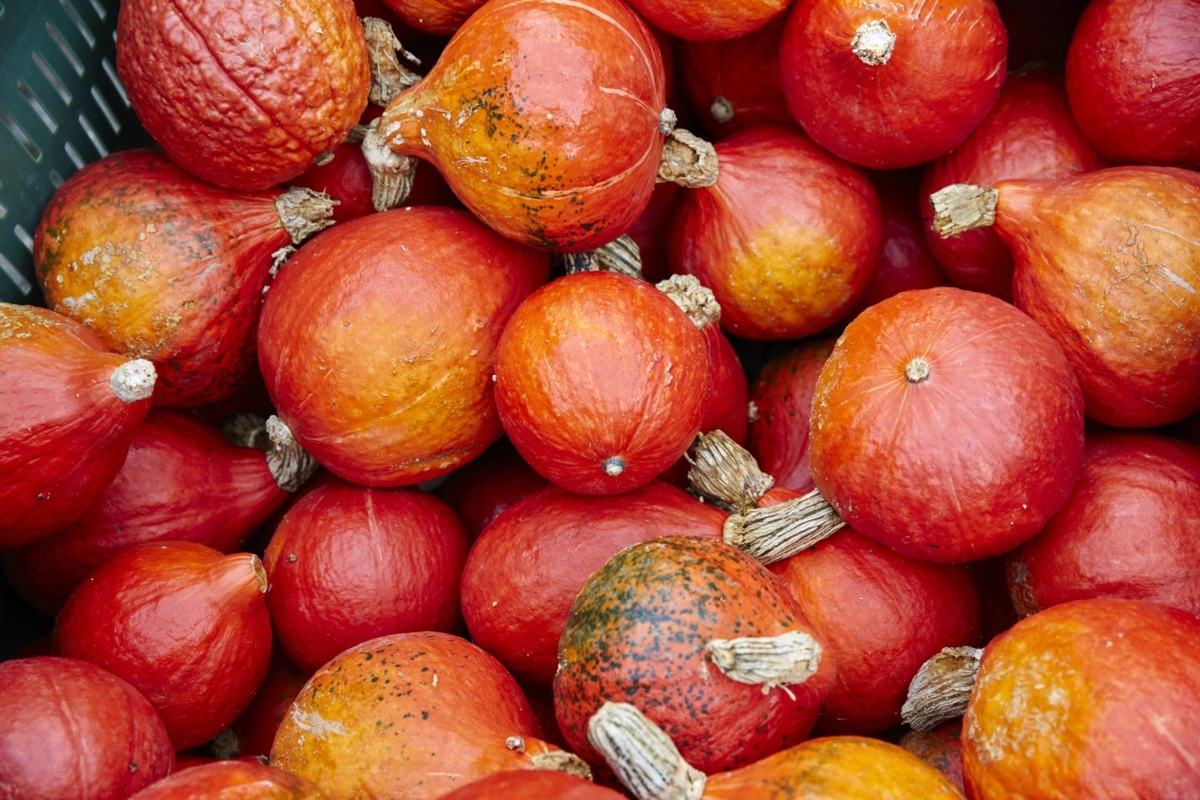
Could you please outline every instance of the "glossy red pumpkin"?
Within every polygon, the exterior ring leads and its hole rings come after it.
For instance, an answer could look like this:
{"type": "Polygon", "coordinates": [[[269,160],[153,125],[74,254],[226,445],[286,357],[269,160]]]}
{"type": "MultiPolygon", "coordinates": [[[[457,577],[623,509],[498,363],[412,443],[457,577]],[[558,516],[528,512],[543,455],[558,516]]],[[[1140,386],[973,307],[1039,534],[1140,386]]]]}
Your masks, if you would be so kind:
{"type": "Polygon", "coordinates": [[[332,480],[312,490],[290,507],[280,520],[262,558],[271,588],[266,597],[275,635],[292,662],[309,674],[344,650],[383,635],[412,631],[459,631],[462,623],[459,607],[459,582],[468,547],[467,533],[447,504],[427,493],[412,488],[374,489],[332,480]]]}
{"type": "Polygon", "coordinates": [[[810,464],[816,487],[851,528],[910,557],[943,562],[965,562],[1003,553],[1033,536],[1064,505],[1079,473],[1083,452],[1083,398],[1073,372],[1059,345],[1030,318],[1011,305],[988,295],[947,287],[904,292],[867,309],[847,326],[821,371],[814,395],[809,446],[810,464]]]}
{"type": "Polygon", "coordinates": [[[589,251],[623,234],[649,202],[667,130],[660,130],[666,86],[661,52],[645,23],[620,0],[586,0],[570,3],[529,3],[518,0],[491,0],[474,13],[458,30],[423,80],[394,98],[379,121],[377,134],[395,154],[432,160],[463,203],[483,221],[507,237],[533,246],[560,251],[589,251]],[[480,53],[496,54],[480,61],[480,53]]]}
{"type": "Polygon", "coordinates": [[[364,33],[351,0],[237,0],[202,0],[183,7],[146,0],[121,3],[116,32],[117,50],[116,69],[139,121],[174,161],[205,181],[238,190],[259,190],[280,184],[304,172],[316,157],[340,144],[367,106],[370,79],[364,33]]]}
{"type": "Polygon", "coordinates": [[[1156,798],[1188,798],[1200,792],[1200,775],[1188,743],[1200,740],[1200,617],[1154,603],[1113,597],[1060,603],[1021,621],[986,646],[963,723],[962,754],[965,783],[969,796],[981,800],[1019,796],[1035,800],[1084,796],[1156,798]]]}
{"type": "Polygon", "coordinates": [[[147,415],[156,374],[152,365],[143,359],[130,360],[109,351],[92,331],[77,321],[40,307],[0,303],[0,508],[0,551],[32,542],[78,519],[102,494],[125,460],[135,428],[147,415]]]}
{"type": "Polygon", "coordinates": [[[143,693],[162,717],[176,751],[201,745],[230,724],[246,708],[266,675],[271,647],[271,628],[263,595],[268,588],[259,558],[246,552],[228,555],[190,541],[132,545],[114,556],[87,579],[68,599],[55,622],[54,645],[59,654],[92,662],[119,676],[143,693]]]}
{"type": "Polygon", "coordinates": [[[254,331],[275,256],[327,224],[332,205],[307,190],[239,192],[214,187],[177,167],[159,151],[142,149],[112,154],[88,165],[66,181],[55,193],[43,213],[34,237],[34,264],[47,305],[90,326],[111,350],[154,362],[159,375],[154,398],[155,405],[191,407],[216,402],[234,393],[254,364],[254,331]]]}
{"type": "Polygon", "coordinates": [[[163,721],[144,696],[125,681],[91,663],[75,659],[43,656],[8,660],[0,663],[0,707],[4,708],[5,723],[0,728],[0,793],[7,797],[37,800],[75,800],[84,796],[98,800],[121,800],[172,772],[176,758],[163,721]]]}
{"type": "Polygon", "coordinates": [[[519,303],[548,277],[549,255],[503,239],[463,210],[425,207],[382,212],[340,224],[300,249],[274,283],[264,305],[259,332],[259,364],[278,414],[306,450],[330,471],[351,482],[369,486],[412,485],[447,473],[485,451],[502,433],[493,398],[493,358],[502,328],[519,303]]]}
{"type": "Polygon", "coordinates": [[[695,436],[709,402],[711,379],[706,339],[690,318],[662,291],[634,278],[609,272],[581,272],[556,279],[530,296],[513,314],[500,337],[495,364],[496,405],[505,431],[522,456],[541,474],[572,492],[612,495],[646,485],[681,457],[695,436]]]}
{"type": "Polygon", "coordinates": [[[1082,471],[1069,501],[1040,533],[1007,556],[1008,580],[1013,602],[1022,617],[1056,604],[1091,597],[1121,597],[1154,601],[1200,615],[1200,447],[1156,434],[1136,432],[1102,432],[1088,435],[1082,471]]]}
{"type": "Polygon", "coordinates": [[[462,609],[472,640],[500,660],[520,681],[537,686],[550,687],[558,664],[558,645],[572,603],[589,576],[622,548],[655,536],[674,535],[720,537],[726,514],[714,506],[700,502],[679,488],[654,480],[645,486],[617,496],[574,495],[556,486],[547,487],[514,504],[487,526],[470,550],[462,575],[462,609]]]}
{"type": "Polygon", "coordinates": [[[1066,58],[1067,91],[1072,111],[1086,135],[1101,153],[1114,161],[1131,164],[1159,164],[1200,168],[1200,7],[1189,0],[1092,0],[1076,23],[1066,58]]]}
{"type": "Polygon", "coordinates": [[[792,115],[818,144],[854,164],[881,169],[916,165],[941,156],[961,144],[994,104],[1005,78],[1007,35],[993,0],[956,0],[932,4],[911,0],[883,4],[841,0],[810,0],[795,3],[788,15],[780,50],[782,88],[792,115]]]}
{"type": "MultiPolygon", "coordinates": [[[[1010,74],[995,106],[960,146],[925,167],[921,185],[922,198],[953,183],[969,183],[987,186],[1008,178],[1052,179],[1094,170],[1106,165],[1083,134],[1071,113],[1061,73],[1041,67],[1010,74]]],[[[956,285],[1011,300],[1013,263],[1009,248],[994,230],[984,228],[944,238],[928,227],[934,211],[927,199],[921,204],[928,244],[941,267],[956,285]]]]}
{"type": "Polygon", "coordinates": [[[312,783],[275,766],[244,760],[224,760],[194,766],[163,779],[137,793],[129,800],[221,800],[238,797],[261,798],[272,800],[329,800],[327,795],[312,783]]]}
{"type": "Polygon", "coordinates": [[[395,800],[432,799],[498,771],[549,768],[547,763],[570,762],[571,758],[540,740],[541,729],[517,683],[494,658],[468,641],[446,633],[418,632],[381,637],[341,653],[312,676],[281,724],[272,749],[271,763],[314,782],[333,799],[383,795],[395,800]]]}
{"type": "Polygon", "coordinates": [[[675,272],[694,275],[713,292],[721,308],[721,326],[738,337],[760,340],[798,339],[821,332],[842,317],[866,287],[879,257],[882,236],[879,201],[864,172],[825,151],[792,127],[762,126],[731,135],[714,145],[721,168],[715,185],[683,192],[677,200],[672,219],[670,259],[675,272]]]}
{"type": "Polygon", "coordinates": [[[287,500],[289,493],[279,486],[263,450],[231,443],[213,426],[190,414],[154,408],[134,430],[126,460],[98,500],[80,519],[35,542],[5,553],[2,558],[6,575],[22,596],[44,613],[54,615],[72,591],[116,552],[135,543],[174,540],[194,541],[226,553],[235,551],[287,500]]]}
{"type": "Polygon", "coordinates": [[[629,702],[665,730],[691,765],[708,774],[747,764],[803,740],[810,733],[820,706],[830,689],[836,668],[832,654],[822,646],[795,599],[764,566],[729,544],[703,537],[662,537],[634,544],[616,553],[584,583],[572,607],[559,644],[559,667],[554,678],[555,707],[561,730],[574,751],[594,764],[601,763],[587,736],[589,718],[607,701],[629,702]],[[727,662],[722,655],[747,639],[750,647],[779,648],[776,670],[749,670],[737,656],[727,662]]]}
{"type": "Polygon", "coordinates": [[[799,602],[821,642],[832,653],[838,668],[834,684],[822,707],[815,730],[828,734],[878,734],[900,724],[900,714],[911,680],[923,663],[945,647],[979,645],[980,605],[973,579],[963,566],[930,563],[903,556],[846,528],[809,549],[769,566],[799,602]]]}

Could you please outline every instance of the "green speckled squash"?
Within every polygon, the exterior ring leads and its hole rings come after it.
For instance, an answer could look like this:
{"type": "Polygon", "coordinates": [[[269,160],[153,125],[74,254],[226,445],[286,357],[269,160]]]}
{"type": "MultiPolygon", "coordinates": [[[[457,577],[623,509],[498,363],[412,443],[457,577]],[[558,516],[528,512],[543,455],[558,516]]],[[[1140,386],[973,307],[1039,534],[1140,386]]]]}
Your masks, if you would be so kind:
{"type": "Polygon", "coordinates": [[[559,646],[559,667],[554,684],[555,709],[560,728],[573,751],[595,765],[603,763],[586,739],[588,719],[607,700],[631,703],[666,731],[689,764],[709,774],[752,762],[806,739],[832,683],[835,667],[829,654],[822,651],[796,601],[761,564],[741,551],[718,540],[695,537],[663,537],[631,546],[617,553],[587,581],[574,604],[559,646]]]}
{"type": "Polygon", "coordinates": [[[367,641],[334,657],[311,677],[280,724],[272,748],[270,763],[316,783],[332,799],[374,797],[405,800],[431,799],[497,771],[543,768],[570,757],[541,740],[541,728],[518,684],[496,659],[466,640],[448,633],[420,632],[385,636],[367,641]]]}

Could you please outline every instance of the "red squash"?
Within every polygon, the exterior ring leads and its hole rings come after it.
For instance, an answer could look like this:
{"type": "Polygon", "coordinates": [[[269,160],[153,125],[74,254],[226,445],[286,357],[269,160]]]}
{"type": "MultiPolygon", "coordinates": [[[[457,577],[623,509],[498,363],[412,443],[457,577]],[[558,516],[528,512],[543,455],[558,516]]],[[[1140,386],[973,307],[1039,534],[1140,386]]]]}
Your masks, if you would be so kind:
{"type": "Polygon", "coordinates": [[[193,541],[226,553],[236,551],[286,500],[304,476],[289,475],[280,462],[258,448],[228,441],[217,428],[190,414],[154,408],[134,431],[126,460],[101,497],[80,519],[35,542],[3,554],[4,571],[23,597],[44,613],[54,615],[74,589],[117,551],[136,543],[173,540],[193,541]]]}
{"type": "Polygon", "coordinates": [[[793,122],[779,80],[779,45],[785,17],[780,16],[752,32],[740,36],[712,41],[679,41],[675,49],[675,59],[683,91],[691,109],[713,135],[722,138],[734,132],[763,124],[789,124],[793,122]]]}
{"type": "Polygon", "coordinates": [[[532,800],[536,798],[552,798],[556,800],[621,800],[626,796],[614,790],[598,785],[581,777],[553,770],[527,770],[494,773],[442,796],[439,800],[532,800]]]}
{"type": "Polygon", "coordinates": [[[312,783],[277,767],[252,761],[224,760],[194,766],[163,779],[135,794],[128,800],[224,800],[228,798],[262,798],[266,800],[329,800],[328,796],[312,783]]]}
{"type": "Polygon", "coordinates": [[[412,485],[447,473],[485,451],[502,433],[493,398],[493,358],[502,327],[521,301],[548,278],[549,255],[503,239],[463,210],[423,207],[382,212],[337,225],[302,248],[274,283],[264,305],[259,331],[259,364],[279,416],[307,452],[340,478],[367,486],[412,485]]]}
{"type": "Polygon", "coordinates": [[[655,184],[648,205],[634,221],[626,234],[638,247],[642,275],[645,280],[656,283],[672,275],[669,260],[669,223],[675,201],[682,188],[679,184],[666,181],[655,184]]]}
{"type": "Polygon", "coordinates": [[[1084,797],[1133,797],[1155,800],[1200,796],[1200,776],[1191,744],[1200,740],[1200,617],[1155,603],[1117,598],[1101,598],[1057,604],[1019,622],[985,648],[963,722],[962,755],[967,795],[978,800],[1021,797],[1031,800],[1084,797]]]}
{"type": "Polygon", "coordinates": [[[329,200],[304,189],[247,193],[221,189],[189,175],[156,150],[140,149],[111,154],[78,171],[57,190],[44,211],[34,237],[34,264],[48,306],[89,325],[112,351],[153,361],[160,377],[153,397],[156,405],[191,407],[216,402],[234,393],[254,364],[254,331],[273,264],[280,254],[328,224],[332,206],[329,200]]]}
{"type": "Polygon", "coordinates": [[[561,730],[574,751],[595,765],[602,763],[588,739],[589,718],[607,701],[629,702],[664,729],[693,767],[707,773],[731,769],[754,761],[805,739],[836,675],[834,660],[807,622],[796,600],[766,568],[734,547],[707,537],[655,538],[623,548],[587,579],[571,609],[559,645],[559,667],[554,678],[555,707],[561,730]]]}
{"type": "Polygon", "coordinates": [[[1024,617],[1058,603],[1093,597],[1120,597],[1154,601],[1200,615],[1200,447],[1160,435],[1140,432],[1100,432],[1088,436],[1081,475],[1069,500],[1038,535],[1007,556],[1009,588],[1016,610],[1024,617]]]}
{"type": "Polygon", "coordinates": [[[221,759],[268,759],[278,729],[289,709],[310,676],[308,672],[302,672],[274,648],[267,674],[251,702],[238,718],[210,742],[209,749],[221,759]]]}
{"type": "Polygon", "coordinates": [[[147,415],[155,380],[154,366],[144,359],[131,360],[108,351],[90,329],[70,318],[39,307],[0,303],[0,509],[0,551],[34,541],[78,519],[102,494],[125,460],[135,428],[147,415]]]}
{"type": "Polygon", "coordinates": [[[749,424],[746,448],[753,455],[762,471],[774,478],[774,485],[801,493],[810,492],[814,484],[809,466],[808,447],[812,401],[818,376],[836,341],[831,338],[814,338],[797,344],[767,360],[759,371],[749,395],[756,414],[749,424]]]}
{"type": "Polygon", "coordinates": [[[846,528],[808,549],[770,566],[799,602],[817,635],[839,665],[833,686],[822,707],[815,729],[825,734],[878,734],[900,724],[900,710],[906,698],[910,681],[924,662],[945,647],[977,645],[980,633],[980,604],[973,580],[965,567],[927,562],[905,557],[846,528]]]}
{"type": "MultiPolygon", "coordinates": [[[[948,154],[925,167],[921,188],[923,198],[953,183],[989,185],[1006,178],[1049,179],[1068,176],[1101,168],[1105,163],[1090,144],[1070,113],[1062,74],[1042,67],[1010,74],[995,106],[964,143],[948,154]]],[[[985,228],[948,237],[939,236],[928,226],[934,211],[927,200],[921,204],[928,244],[939,263],[956,285],[1011,300],[1013,263],[1009,248],[995,231],[985,228]]]]}
{"type": "Polygon", "coordinates": [[[341,653],[312,676],[282,722],[272,749],[271,763],[314,782],[332,798],[371,796],[405,800],[432,800],[494,772],[535,769],[578,769],[584,766],[578,759],[541,741],[541,729],[517,683],[494,658],[468,641],[446,633],[418,632],[381,637],[341,653]]]}
{"type": "Polygon", "coordinates": [[[1083,397],[1070,365],[1057,343],[1031,319],[1011,305],[991,296],[948,287],[903,292],[867,309],[847,326],[821,371],[814,394],[809,450],[811,470],[819,492],[854,530],[910,557],[943,562],[965,562],[1003,553],[1033,536],[1065,504],[1079,471],[1083,453],[1083,397]]]}
{"type": "Polygon", "coordinates": [[[1200,6],[1190,0],[1092,0],[1075,26],[1066,58],[1067,91],[1072,111],[1086,135],[1101,153],[1117,162],[1142,165],[1155,164],[1200,168],[1200,6]]]}
{"type": "Polygon", "coordinates": [[[505,431],[523,457],[541,474],[570,491],[593,494],[621,493],[647,484],[681,457],[695,436],[709,402],[711,379],[706,339],[688,315],[662,291],[633,277],[603,271],[575,273],[556,279],[530,296],[513,314],[500,337],[495,364],[496,403],[505,431]]]}
{"type": "Polygon", "coordinates": [[[645,486],[617,496],[574,495],[556,486],[547,487],[511,506],[486,527],[470,551],[462,575],[462,609],[472,640],[500,660],[518,679],[532,685],[550,687],[557,669],[557,647],[573,601],[589,576],[622,548],[652,537],[666,535],[719,537],[726,514],[712,505],[701,503],[683,490],[655,480],[645,486]]]}
{"type": "Polygon", "coordinates": [[[718,0],[714,2],[696,3],[689,0],[630,0],[630,5],[656,28],[679,39],[691,41],[712,41],[732,39],[752,33],[780,15],[791,5],[792,0],[718,0]]]}
{"type": "Polygon", "coordinates": [[[68,599],[55,622],[54,643],[59,654],[92,662],[121,677],[142,692],[162,717],[177,752],[201,745],[230,724],[246,708],[266,675],[271,649],[271,628],[263,595],[267,590],[266,576],[257,557],[247,553],[226,555],[205,546],[188,542],[136,544],[120,552],[88,578],[68,599]]]}
{"type": "Polygon", "coordinates": [[[957,0],[932,4],[917,0],[906,0],[884,4],[842,0],[810,0],[795,3],[788,15],[780,50],[782,88],[792,115],[818,144],[854,164],[883,169],[916,165],[942,156],[963,142],[994,104],[1005,78],[1007,37],[994,0],[957,0]]]}
{"type": "Polygon", "coordinates": [[[1200,241],[1200,174],[1176,167],[1114,167],[1050,181],[1007,179],[987,189],[965,184],[948,187],[935,194],[935,230],[944,235],[991,224],[1011,249],[1014,262],[1014,302],[1052,335],[1068,356],[1083,389],[1089,418],[1116,427],[1149,427],[1177,421],[1200,409],[1200,251],[1193,242],[1200,241]]]}
{"type": "Polygon", "coordinates": [[[282,517],[262,557],[271,588],[266,597],[276,638],[293,663],[309,674],[342,651],[383,635],[412,631],[459,631],[462,625],[459,603],[459,582],[469,543],[462,523],[442,500],[413,488],[373,489],[331,479],[299,499],[282,517]]]}
{"type": "Polygon", "coordinates": [[[208,182],[238,190],[258,190],[278,185],[304,172],[316,157],[341,143],[367,106],[370,80],[365,36],[351,0],[201,0],[183,7],[146,0],[122,2],[117,21],[117,71],[140,122],[176,163],[208,182]]]}
{"type": "Polygon", "coordinates": [[[896,743],[944,774],[960,792],[965,792],[964,780],[962,772],[961,738],[962,730],[962,719],[956,718],[939,725],[930,731],[907,730],[896,743]]]}
{"type": "MultiPolygon", "coordinates": [[[[478,9],[457,31],[423,80],[396,96],[363,141],[372,169],[395,170],[392,180],[402,179],[406,155],[431,160],[467,207],[502,235],[530,245],[558,251],[589,251],[622,235],[646,206],[657,175],[665,138],[671,131],[673,114],[664,115],[666,80],[659,46],[643,21],[620,0],[586,0],[570,3],[529,3],[522,0],[492,0],[478,9]],[[495,53],[498,57],[480,60],[479,53],[495,53]]],[[[381,199],[397,191],[377,171],[381,199]]]]}
{"type": "Polygon", "coordinates": [[[861,170],[829,154],[792,127],[762,126],[734,134],[714,145],[721,170],[715,185],[682,192],[676,203],[672,220],[670,259],[674,272],[694,275],[713,292],[721,308],[721,326],[733,335],[754,340],[798,339],[821,332],[842,317],[863,291],[876,266],[882,235],[879,201],[869,180],[861,170]]]}
{"type": "Polygon", "coordinates": [[[162,719],[142,694],[123,680],[93,664],[75,659],[44,656],[9,660],[0,663],[0,707],[4,708],[5,725],[0,726],[0,793],[7,797],[35,800],[76,800],[83,796],[97,800],[121,800],[172,772],[176,758],[162,719]]]}
{"type": "Polygon", "coordinates": [[[523,459],[506,437],[496,442],[482,455],[453,472],[436,491],[437,495],[448,503],[465,525],[469,538],[473,541],[504,510],[529,495],[546,486],[549,482],[539,474],[523,459]]]}

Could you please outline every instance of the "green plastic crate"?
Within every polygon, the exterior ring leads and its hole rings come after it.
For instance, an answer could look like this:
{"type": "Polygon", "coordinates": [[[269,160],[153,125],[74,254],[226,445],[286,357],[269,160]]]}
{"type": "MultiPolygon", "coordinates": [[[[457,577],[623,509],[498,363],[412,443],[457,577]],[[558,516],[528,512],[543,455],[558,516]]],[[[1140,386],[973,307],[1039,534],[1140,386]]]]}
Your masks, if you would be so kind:
{"type": "Polygon", "coordinates": [[[57,187],[82,166],[114,151],[151,143],[129,106],[115,69],[115,31],[119,0],[0,0],[0,301],[41,304],[42,298],[34,276],[31,248],[32,238],[44,207],[57,187]]]}

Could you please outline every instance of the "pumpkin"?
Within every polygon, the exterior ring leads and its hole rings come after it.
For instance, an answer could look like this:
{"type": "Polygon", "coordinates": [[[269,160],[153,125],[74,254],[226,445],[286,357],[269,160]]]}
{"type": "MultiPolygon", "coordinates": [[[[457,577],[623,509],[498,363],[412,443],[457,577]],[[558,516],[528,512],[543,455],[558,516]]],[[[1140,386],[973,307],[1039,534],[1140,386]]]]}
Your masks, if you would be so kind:
{"type": "Polygon", "coordinates": [[[279,725],[311,674],[295,666],[275,648],[272,655],[267,674],[250,704],[229,726],[210,741],[208,749],[221,760],[255,758],[268,759],[279,725]]]}
{"type": "Polygon", "coordinates": [[[573,492],[594,494],[615,494],[646,485],[681,457],[697,433],[710,397],[711,377],[705,337],[682,309],[660,290],[633,277],[603,271],[587,271],[556,278],[528,297],[508,320],[497,347],[495,365],[495,402],[505,431],[520,454],[544,477],[573,492]]]}
{"type": "Polygon", "coordinates": [[[657,29],[683,40],[694,41],[708,41],[727,40],[751,34],[782,14],[791,4],[792,0],[723,0],[719,2],[697,4],[682,0],[630,0],[630,5],[657,29]]]}
{"type": "Polygon", "coordinates": [[[300,249],[273,285],[264,304],[258,334],[260,368],[279,417],[306,451],[333,473],[349,482],[378,487],[411,485],[442,476],[484,452],[503,433],[493,398],[493,364],[501,329],[521,301],[548,278],[549,255],[503,239],[461,209],[417,207],[373,214],[335,226],[300,249]],[[323,287],[314,297],[312,286],[323,287]]]}
{"type": "Polygon", "coordinates": [[[1054,339],[1020,310],[990,295],[949,287],[905,291],[865,310],[847,326],[819,374],[814,395],[809,446],[810,464],[817,491],[855,531],[910,557],[941,562],[966,562],[1004,553],[1031,537],[1067,502],[1083,458],[1083,396],[1069,362],[1054,339]]]}
{"type": "Polygon", "coordinates": [[[472,640],[493,655],[524,684],[550,688],[558,663],[558,645],[572,604],[588,577],[622,548],[655,536],[670,535],[719,536],[726,513],[663,481],[655,480],[643,487],[615,496],[578,495],[550,485],[511,505],[485,528],[470,550],[462,575],[462,610],[472,640]]]}
{"type": "Polygon", "coordinates": [[[670,257],[674,272],[694,275],[713,292],[721,309],[721,326],[737,337],[760,340],[798,339],[821,332],[844,315],[868,283],[879,256],[882,236],[879,201],[869,180],[861,170],[829,154],[792,127],[763,126],[729,135],[713,145],[721,168],[715,185],[686,191],[678,197],[671,220],[670,257]]]}
{"type": "MultiPolygon", "coordinates": [[[[187,539],[227,553],[236,551],[288,498],[306,476],[289,473],[278,459],[272,458],[258,448],[226,439],[218,428],[189,413],[154,408],[134,430],[127,457],[101,497],[78,520],[30,544],[5,552],[2,557],[5,573],[24,598],[44,613],[54,615],[72,591],[114,553],[134,543],[187,539]]],[[[256,427],[263,439],[267,437],[260,417],[256,427]]]]}
{"type": "Polygon", "coordinates": [[[271,589],[266,598],[275,637],[292,662],[309,674],[346,649],[382,635],[410,631],[457,631],[463,626],[459,606],[459,582],[469,543],[462,524],[443,500],[413,488],[373,489],[331,479],[299,498],[281,518],[262,557],[271,589]]]}
{"type": "Polygon", "coordinates": [[[961,719],[956,718],[938,725],[930,731],[908,730],[896,741],[898,745],[942,772],[961,792],[965,792],[964,778],[962,772],[962,726],[961,719]]]}
{"type": "Polygon", "coordinates": [[[612,789],[591,782],[579,776],[552,770],[497,772],[454,790],[443,796],[440,800],[527,800],[531,798],[554,798],[558,800],[620,800],[625,796],[612,789]]]}
{"type": "Polygon", "coordinates": [[[121,5],[116,28],[116,69],[138,120],[173,161],[207,182],[242,191],[264,190],[302,174],[317,157],[342,142],[367,106],[370,81],[365,35],[351,0],[282,0],[250,0],[231,5],[220,0],[201,0],[183,7],[146,0],[132,0],[121,5]]]}
{"type": "Polygon", "coordinates": [[[943,155],[962,143],[993,106],[1006,77],[1007,34],[993,0],[957,0],[932,5],[918,0],[905,0],[884,4],[842,0],[809,0],[793,4],[787,18],[780,48],[781,85],[792,116],[816,142],[838,156],[860,166],[885,169],[917,165],[943,155]]]}
{"type": "Polygon", "coordinates": [[[1157,434],[1137,431],[1106,431],[1088,435],[1081,474],[1066,505],[1047,524],[1040,533],[1006,556],[1009,590],[1016,610],[1024,617],[1061,602],[1098,596],[1121,597],[1154,601],[1200,615],[1200,447],[1157,434]]]}
{"type": "Polygon", "coordinates": [[[159,151],[140,149],[115,153],[90,164],[65,181],[46,206],[34,236],[34,266],[47,306],[90,326],[110,350],[154,362],[159,375],[153,402],[159,406],[193,407],[216,402],[236,392],[254,364],[254,334],[265,289],[276,257],[329,223],[332,203],[308,190],[240,192],[215,187],[178,168],[159,151]]]}
{"type": "Polygon", "coordinates": [[[202,744],[229,725],[246,708],[266,675],[271,649],[271,626],[263,597],[268,585],[259,558],[249,553],[224,554],[198,543],[176,541],[133,545],[114,555],[71,594],[55,620],[54,647],[62,656],[90,661],[122,678],[144,694],[163,719],[175,749],[179,752],[202,744]]]}
{"type": "Polygon", "coordinates": [[[403,800],[438,797],[494,772],[522,769],[580,768],[579,760],[542,742],[540,727],[516,681],[495,659],[465,639],[443,632],[412,632],[379,637],[344,651],[313,674],[282,721],[272,748],[271,763],[316,783],[333,800],[373,795],[403,800]]]}
{"type": "Polygon", "coordinates": [[[73,800],[84,796],[98,800],[121,800],[171,773],[176,757],[163,721],[144,696],[125,681],[98,666],[77,659],[39,656],[0,661],[0,703],[5,709],[5,723],[0,732],[0,790],[8,797],[44,800],[73,800]]]}
{"type": "Polygon", "coordinates": [[[1020,621],[985,647],[963,721],[962,750],[964,780],[969,796],[981,800],[1018,796],[1034,800],[1091,796],[1157,798],[1195,797],[1200,790],[1200,773],[1187,743],[1200,740],[1200,619],[1191,614],[1152,602],[1119,598],[1095,598],[1057,604],[1020,621]]]}
{"type": "Polygon", "coordinates": [[[830,691],[836,668],[829,652],[822,646],[794,597],[761,564],[732,546],[711,538],[668,536],[635,543],[616,553],[586,580],[571,608],[559,643],[559,665],[553,683],[556,717],[572,750],[595,766],[603,763],[588,741],[588,720],[607,700],[630,702],[666,731],[689,762],[704,773],[739,767],[803,740],[811,732],[820,706],[830,691]]]}
{"type": "Polygon", "coordinates": [[[0,505],[4,510],[0,524],[0,551],[32,542],[78,519],[99,499],[127,456],[134,429],[147,415],[155,382],[155,367],[144,359],[129,359],[110,352],[91,330],[73,319],[40,307],[0,303],[0,505]]]}
{"type": "Polygon", "coordinates": [[[997,182],[990,188],[958,183],[935,193],[934,229],[943,235],[991,224],[1012,251],[1014,263],[1014,302],[1060,343],[1075,371],[1085,397],[1088,417],[1116,427],[1150,427],[1180,420],[1200,409],[1200,293],[1193,284],[1200,265],[1200,250],[1192,244],[1200,238],[1200,174],[1179,168],[1132,166],[1108,168],[1049,181],[1012,179],[997,182]]]}
{"type": "Polygon", "coordinates": [[[1200,168],[1200,45],[1200,8],[1187,0],[1095,0],[1086,6],[1073,30],[1065,62],[1067,92],[1072,113],[1089,139],[1102,154],[1116,162],[1143,165],[1158,164],[1200,168]]]}
{"type": "Polygon", "coordinates": [[[484,0],[381,0],[382,4],[405,24],[417,30],[436,35],[447,36],[453,33],[480,7],[484,4],[484,0]]]}
{"type": "Polygon", "coordinates": [[[312,783],[275,766],[251,761],[222,760],[197,765],[169,776],[141,790],[129,800],[218,800],[225,797],[247,796],[270,798],[274,800],[328,800],[327,795],[312,783]]]}
{"type": "MultiPolygon", "coordinates": [[[[1010,74],[993,109],[958,148],[924,167],[920,189],[923,197],[954,183],[990,184],[1006,178],[1051,179],[1092,171],[1106,165],[1079,128],[1068,105],[1065,84],[1061,73],[1041,66],[1010,74]]],[[[993,229],[984,228],[948,237],[939,236],[928,226],[934,211],[927,201],[921,205],[927,243],[935,258],[955,285],[1012,300],[1013,260],[1007,245],[993,229]]]]}
{"type": "Polygon", "coordinates": [[[830,736],[811,739],[732,770],[707,775],[684,759],[668,735],[630,703],[608,702],[589,720],[589,736],[635,800],[674,797],[690,800],[738,800],[742,798],[828,800],[917,800],[922,797],[955,800],[963,796],[938,772],[898,746],[882,740],[857,736],[830,736]]]}
{"type": "Polygon", "coordinates": [[[475,11],[457,30],[423,80],[393,98],[380,119],[369,127],[363,146],[379,186],[376,207],[388,207],[405,192],[394,185],[411,165],[405,156],[431,160],[466,207],[504,236],[529,245],[556,251],[589,251],[622,235],[646,206],[657,175],[666,136],[673,128],[673,112],[664,116],[666,80],[660,48],[643,21],[620,0],[586,0],[570,3],[528,3],[521,0],[490,0],[475,11]],[[480,52],[494,55],[481,61],[480,52]]]}

